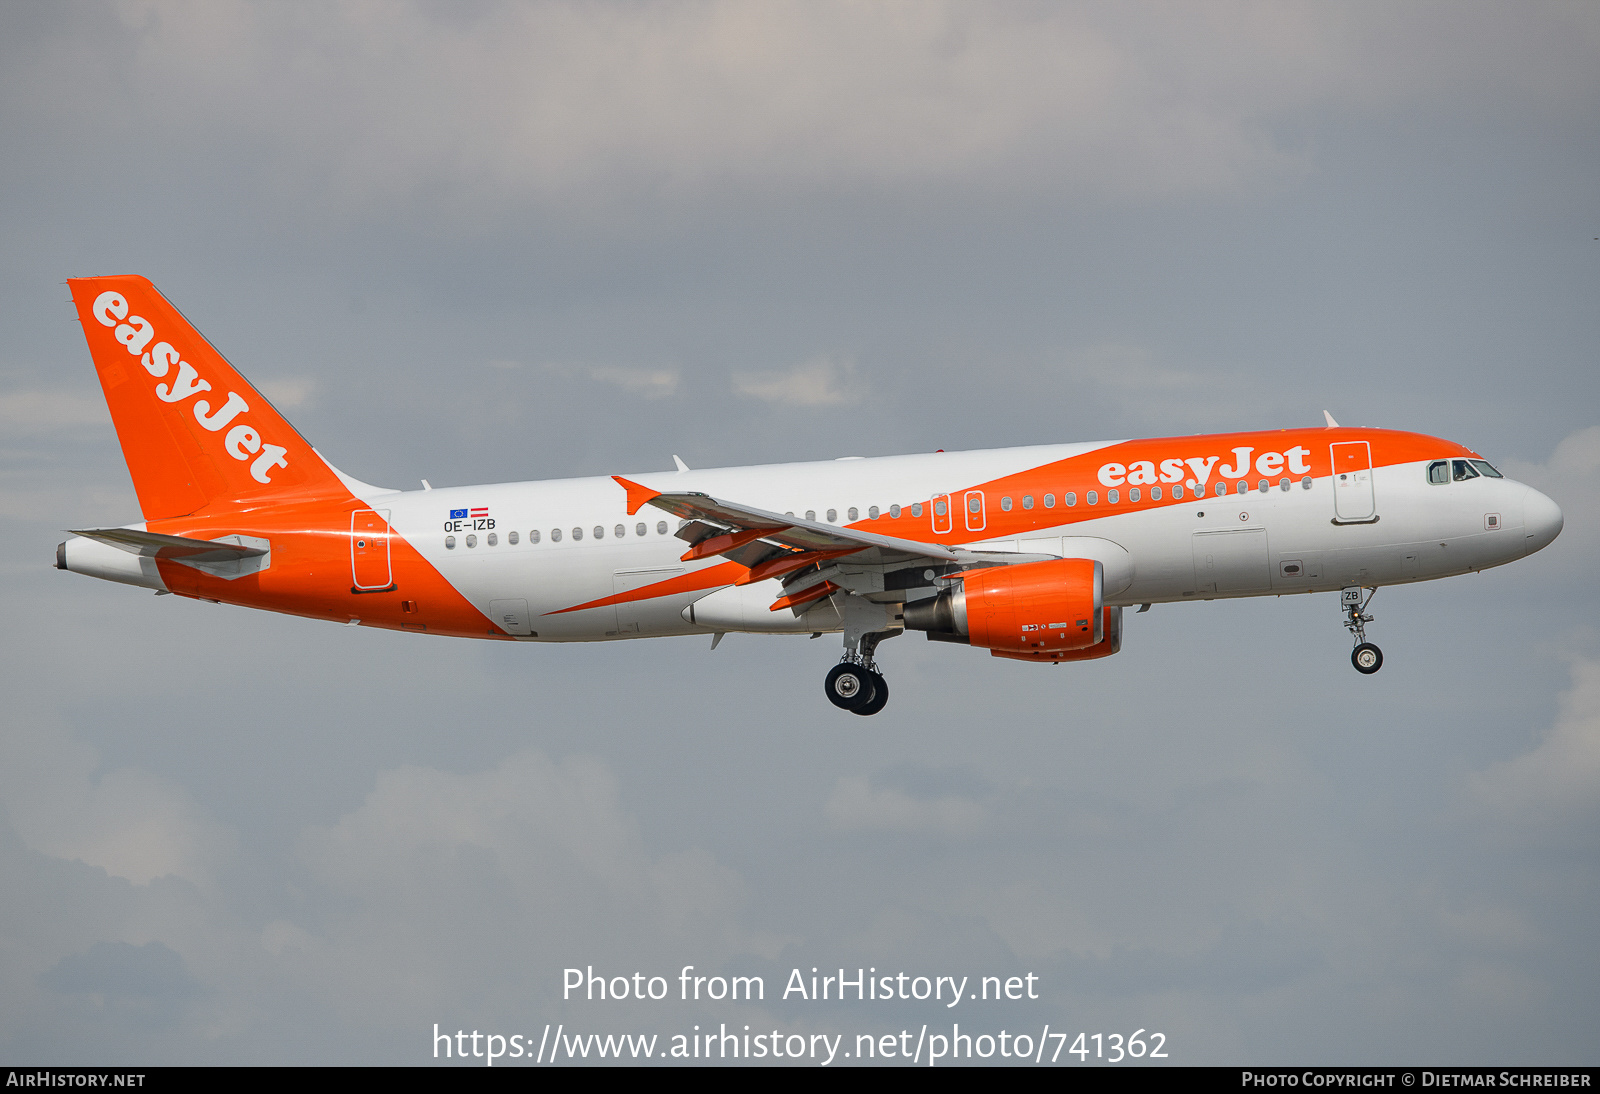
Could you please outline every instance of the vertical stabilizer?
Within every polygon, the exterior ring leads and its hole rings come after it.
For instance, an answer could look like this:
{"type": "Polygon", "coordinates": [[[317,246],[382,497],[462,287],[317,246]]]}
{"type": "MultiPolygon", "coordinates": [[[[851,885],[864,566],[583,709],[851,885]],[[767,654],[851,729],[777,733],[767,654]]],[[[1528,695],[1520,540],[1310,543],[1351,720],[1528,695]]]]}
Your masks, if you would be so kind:
{"type": "Polygon", "coordinates": [[[69,285],[145,519],[150,520],[187,515],[204,509],[243,503],[270,496],[299,497],[345,493],[336,476],[292,426],[222,357],[144,277],[125,275],[68,280],[69,285]]]}

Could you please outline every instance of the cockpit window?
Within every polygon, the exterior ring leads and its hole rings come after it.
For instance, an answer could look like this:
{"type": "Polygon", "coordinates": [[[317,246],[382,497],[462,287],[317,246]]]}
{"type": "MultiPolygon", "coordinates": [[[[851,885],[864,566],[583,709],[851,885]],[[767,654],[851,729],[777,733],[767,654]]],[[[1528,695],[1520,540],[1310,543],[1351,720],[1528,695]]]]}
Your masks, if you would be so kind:
{"type": "Polygon", "coordinates": [[[1453,461],[1453,477],[1456,482],[1479,477],[1479,472],[1473,468],[1471,461],[1463,459],[1457,459],[1453,461]]]}
{"type": "Polygon", "coordinates": [[[1428,480],[1430,484],[1447,484],[1450,480],[1449,460],[1441,460],[1430,463],[1428,469],[1428,480]]]}
{"type": "Polygon", "coordinates": [[[1504,477],[1486,461],[1477,459],[1470,461],[1474,467],[1486,477],[1497,478],[1504,477]]]}

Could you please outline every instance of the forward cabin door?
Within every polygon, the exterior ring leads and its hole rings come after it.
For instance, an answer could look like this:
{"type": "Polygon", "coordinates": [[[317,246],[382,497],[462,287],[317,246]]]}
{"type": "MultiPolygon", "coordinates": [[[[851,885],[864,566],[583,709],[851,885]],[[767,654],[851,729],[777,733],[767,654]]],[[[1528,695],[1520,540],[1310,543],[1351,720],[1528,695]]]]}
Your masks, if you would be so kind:
{"type": "Polygon", "coordinates": [[[350,538],[353,590],[359,592],[386,590],[393,587],[390,548],[389,510],[366,510],[352,511],[350,538]]]}
{"type": "Polygon", "coordinates": [[[1375,499],[1369,442],[1364,441],[1335,443],[1330,446],[1332,463],[1335,510],[1335,520],[1339,522],[1368,522],[1375,519],[1375,499]]]}

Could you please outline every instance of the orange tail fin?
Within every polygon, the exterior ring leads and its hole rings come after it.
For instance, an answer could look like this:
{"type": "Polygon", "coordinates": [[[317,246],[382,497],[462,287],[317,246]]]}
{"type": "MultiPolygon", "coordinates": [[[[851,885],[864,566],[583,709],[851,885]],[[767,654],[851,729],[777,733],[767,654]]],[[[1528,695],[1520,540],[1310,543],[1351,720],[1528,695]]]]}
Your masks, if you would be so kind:
{"type": "Polygon", "coordinates": [[[123,275],[68,280],[144,517],[148,520],[187,515],[217,505],[229,505],[274,495],[309,496],[344,489],[334,473],[292,426],[223,358],[143,276],[123,275]]]}

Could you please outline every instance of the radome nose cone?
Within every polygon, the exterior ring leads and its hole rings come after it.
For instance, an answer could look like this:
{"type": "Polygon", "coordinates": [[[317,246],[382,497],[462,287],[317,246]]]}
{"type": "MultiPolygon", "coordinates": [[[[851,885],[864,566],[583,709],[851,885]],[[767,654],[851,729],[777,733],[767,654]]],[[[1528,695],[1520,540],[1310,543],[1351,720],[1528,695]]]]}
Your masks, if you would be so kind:
{"type": "Polygon", "coordinates": [[[1560,533],[1564,524],[1563,513],[1553,500],[1530,487],[1524,501],[1524,521],[1526,552],[1529,556],[1549,545],[1560,533]]]}

